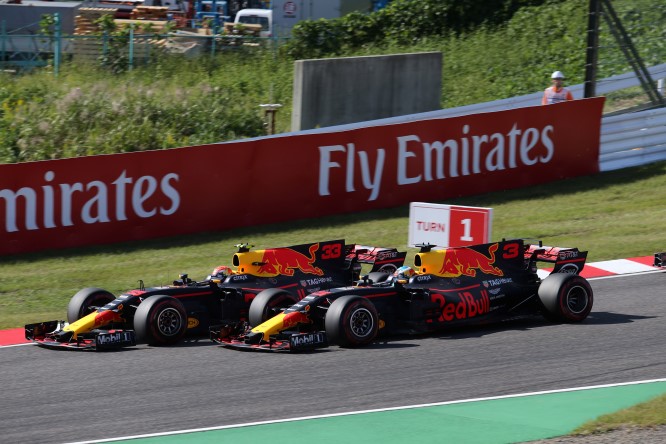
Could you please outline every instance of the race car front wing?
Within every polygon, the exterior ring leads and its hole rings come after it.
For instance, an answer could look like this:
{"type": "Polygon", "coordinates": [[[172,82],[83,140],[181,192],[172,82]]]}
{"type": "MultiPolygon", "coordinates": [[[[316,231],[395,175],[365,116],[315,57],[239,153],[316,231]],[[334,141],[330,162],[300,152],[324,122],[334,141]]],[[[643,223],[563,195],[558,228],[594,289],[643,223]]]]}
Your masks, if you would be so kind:
{"type": "Polygon", "coordinates": [[[267,342],[258,336],[251,333],[250,328],[246,323],[242,323],[220,325],[210,327],[210,336],[211,340],[226,348],[248,351],[285,352],[297,352],[310,351],[321,348],[326,348],[329,346],[327,337],[325,331],[305,332],[284,332],[277,336],[271,336],[267,342]]]}
{"type": "Polygon", "coordinates": [[[40,346],[48,348],[57,349],[94,350],[100,351],[116,349],[124,347],[136,345],[136,338],[134,330],[101,330],[97,329],[84,333],[80,333],[74,337],[74,332],[63,330],[67,323],[63,321],[49,321],[35,324],[29,324],[25,326],[25,336],[27,340],[31,341],[40,346]]]}

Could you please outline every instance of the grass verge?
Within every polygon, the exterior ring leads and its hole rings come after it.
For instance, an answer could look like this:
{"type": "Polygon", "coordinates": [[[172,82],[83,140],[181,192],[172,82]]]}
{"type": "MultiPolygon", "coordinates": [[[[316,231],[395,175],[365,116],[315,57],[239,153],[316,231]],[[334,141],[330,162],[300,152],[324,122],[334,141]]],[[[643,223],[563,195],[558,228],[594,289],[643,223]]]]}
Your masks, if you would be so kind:
{"type": "Polygon", "coordinates": [[[603,415],[596,419],[584,424],[573,431],[571,435],[578,436],[588,436],[594,434],[605,433],[625,427],[650,427],[666,425],[666,395],[662,395],[652,400],[611,414],[603,415]]]}

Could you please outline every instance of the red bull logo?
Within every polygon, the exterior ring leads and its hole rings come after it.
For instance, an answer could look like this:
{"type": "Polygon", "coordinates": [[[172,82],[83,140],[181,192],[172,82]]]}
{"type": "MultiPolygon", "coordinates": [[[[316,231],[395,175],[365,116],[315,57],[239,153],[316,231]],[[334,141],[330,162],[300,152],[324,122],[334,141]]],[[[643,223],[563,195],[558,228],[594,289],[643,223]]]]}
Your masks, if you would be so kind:
{"type": "Polygon", "coordinates": [[[315,254],[319,247],[319,242],[310,246],[309,251],[310,256],[301,253],[289,248],[268,249],[264,251],[259,270],[259,274],[280,274],[290,276],[294,276],[294,270],[299,269],[302,273],[313,274],[320,276],[324,274],[322,270],[314,265],[316,258],[315,254]]]}
{"type": "Polygon", "coordinates": [[[494,266],[495,260],[495,253],[498,248],[498,244],[496,243],[490,246],[488,250],[489,255],[487,256],[471,248],[457,248],[447,249],[444,255],[444,260],[441,268],[438,274],[443,277],[458,277],[463,275],[472,277],[476,277],[477,269],[486,274],[490,274],[503,277],[504,273],[500,268],[494,266]]]}
{"type": "Polygon", "coordinates": [[[285,330],[294,327],[299,324],[305,324],[312,323],[307,314],[299,311],[296,311],[285,314],[282,320],[282,330],[285,330]]]}
{"type": "Polygon", "coordinates": [[[122,322],[123,320],[120,314],[114,311],[110,310],[105,310],[101,312],[95,312],[94,320],[94,324],[89,328],[91,329],[100,327],[108,325],[115,322],[122,322]]]}
{"type": "Polygon", "coordinates": [[[441,315],[438,320],[440,322],[449,322],[455,320],[461,320],[475,317],[487,314],[490,310],[490,300],[487,291],[482,290],[480,295],[477,299],[471,292],[465,291],[458,293],[459,300],[447,301],[443,295],[433,295],[433,301],[439,301],[442,309],[441,315]]]}

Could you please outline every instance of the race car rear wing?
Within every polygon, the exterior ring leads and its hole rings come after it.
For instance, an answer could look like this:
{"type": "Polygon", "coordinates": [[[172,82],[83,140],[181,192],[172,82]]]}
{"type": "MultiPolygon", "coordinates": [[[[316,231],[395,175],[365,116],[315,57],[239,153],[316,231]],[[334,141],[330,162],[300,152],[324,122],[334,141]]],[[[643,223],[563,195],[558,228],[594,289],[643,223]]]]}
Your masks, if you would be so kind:
{"type": "Polygon", "coordinates": [[[372,264],[372,271],[379,271],[391,273],[404,264],[407,252],[399,252],[394,248],[385,248],[359,245],[355,244],[347,245],[343,239],[297,245],[292,246],[250,251],[251,245],[247,244],[241,244],[237,245],[238,250],[231,259],[237,273],[245,273],[261,277],[273,277],[279,275],[293,276],[295,270],[300,273],[321,275],[327,272],[337,272],[358,267],[360,272],[360,264],[372,264]]]}
{"type": "Polygon", "coordinates": [[[540,241],[538,245],[530,244],[526,246],[524,256],[527,261],[540,261],[554,264],[553,269],[551,273],[561,273],[580,274],[584,267],[587,257],[588,251],[581,251],[577,248],[555,247],[543,246],[540,241]]]}
{"type": "Polygon", "coordinates": [[[346,259],[350,262],[355,261],[359,263],[368,264],[372,265],[371,272],[384,272],[391,273],[404,264],[407,252],[400,252],[394,248],[389,248],[366,246],[356,244],[346,245],[346,259]]]}

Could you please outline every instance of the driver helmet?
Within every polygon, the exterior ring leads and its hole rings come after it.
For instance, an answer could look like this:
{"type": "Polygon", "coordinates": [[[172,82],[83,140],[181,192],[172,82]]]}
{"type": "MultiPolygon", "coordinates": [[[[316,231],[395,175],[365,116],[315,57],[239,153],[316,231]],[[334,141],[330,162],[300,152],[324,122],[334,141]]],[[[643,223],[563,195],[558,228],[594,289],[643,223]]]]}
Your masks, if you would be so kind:
{"type": "Polygon", "coordinates": [[[215,268],[214,269],[211,274],[211,278],[214,278],[223,280],[227,277],[233,274],[234,274],[234,272],[232,268],[227,266],[222,265],[215,268]]]}
{"type": "Polygon", "coordinates": [[[410,278],[415,275],[414,271],[411,267],[407,266],[401,266],[393,273],[392,278],[393,283],[398,283],[403,284],[408,283],[410,278]]]}

